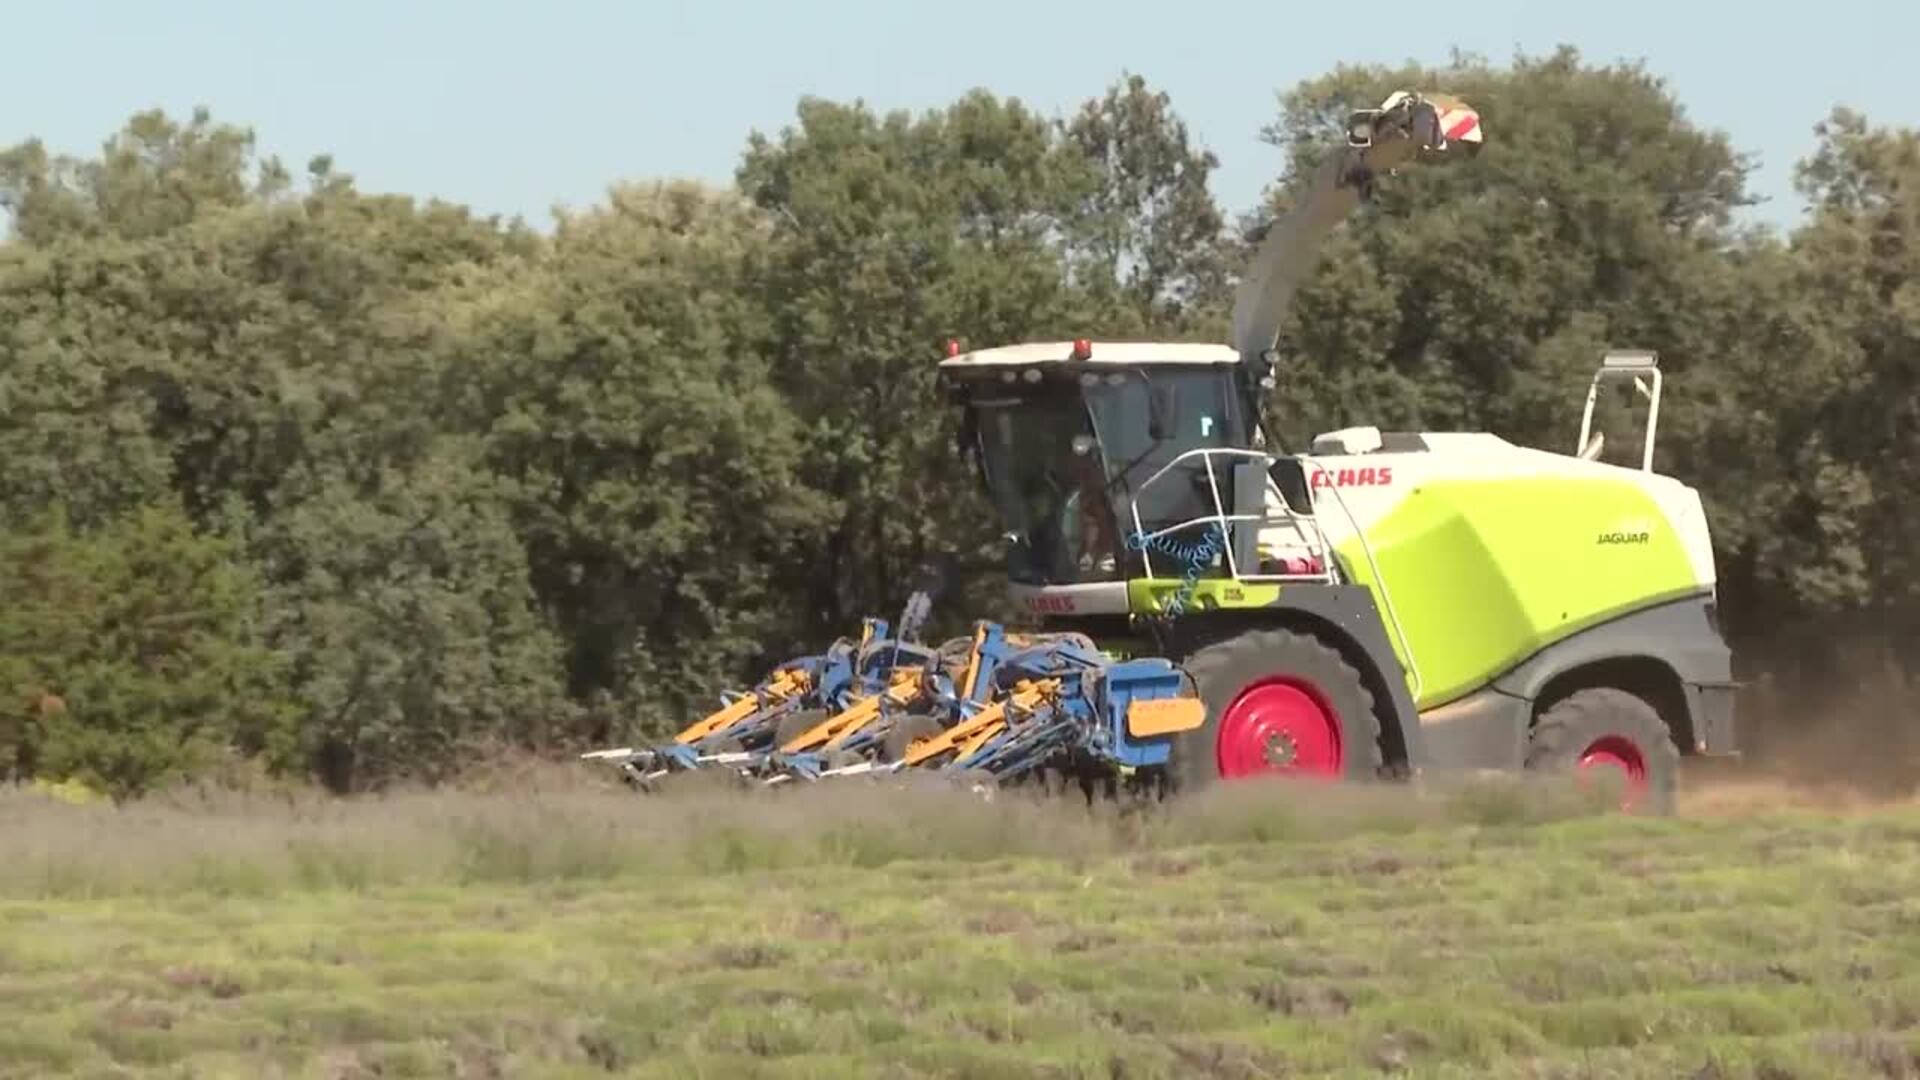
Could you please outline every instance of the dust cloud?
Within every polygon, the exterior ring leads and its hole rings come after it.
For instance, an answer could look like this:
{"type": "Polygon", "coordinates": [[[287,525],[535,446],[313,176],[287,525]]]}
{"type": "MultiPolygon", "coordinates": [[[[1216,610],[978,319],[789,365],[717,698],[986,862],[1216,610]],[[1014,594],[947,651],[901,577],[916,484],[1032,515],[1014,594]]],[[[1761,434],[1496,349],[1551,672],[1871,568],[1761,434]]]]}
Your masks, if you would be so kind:
{"type": "Polygon", "coordinates": [[[1791,810],[1862,812],[1920,803],[1920,717],[1915,714],[1916,697],[1906,679],[1884,675],[1830,685],[1822,692],[1781,693],[1762,687],[1741,700],[1737,715],[1743,752],[1737,760],[1709,762],[1690,758],[1683,774],[1680,813],[1694,815],[1736,815],[1791,810]]]}

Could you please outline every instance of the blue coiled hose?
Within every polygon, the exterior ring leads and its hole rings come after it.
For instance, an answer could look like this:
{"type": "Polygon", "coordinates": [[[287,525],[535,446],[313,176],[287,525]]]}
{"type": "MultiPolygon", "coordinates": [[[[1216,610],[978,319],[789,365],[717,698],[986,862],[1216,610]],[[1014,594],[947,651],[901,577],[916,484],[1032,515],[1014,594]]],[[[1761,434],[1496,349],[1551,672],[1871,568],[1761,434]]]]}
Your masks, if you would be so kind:
{"type": "Polygon", "coordinates": [[[1205,539],[1196,543],[1186,544],[1167,536],[1152,536],[1138,531],[1128,538],[1128,546],[1133,550],[1139,551],[1150,547],[1183,563],[1185,567],[1181,588],[1161,611],[1162,616],[1170,619],[1181,615],[1197,586],[1200,574],[1219,554],[1225,544],[1224,532],[1218,522],[1213,522],[1205,539]]]}

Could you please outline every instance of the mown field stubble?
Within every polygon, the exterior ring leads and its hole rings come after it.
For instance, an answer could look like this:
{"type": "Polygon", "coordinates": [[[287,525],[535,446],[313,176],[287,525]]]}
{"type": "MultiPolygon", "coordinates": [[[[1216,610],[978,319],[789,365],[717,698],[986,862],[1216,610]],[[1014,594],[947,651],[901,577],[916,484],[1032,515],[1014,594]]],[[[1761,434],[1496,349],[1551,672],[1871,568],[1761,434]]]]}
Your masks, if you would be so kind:
{"type": "Polygon", "coordinates": [[[1312,1076],[1920,1076],[1920,807],[1904,804],[1836,811],[1733,796],[1657,821],[1602,814],[1570,795],[1496,784],[1445,792],[1304,793],[1263,785],[1150,815],[854,784],[823,790],[640,798],[604,790],[405,795],[355,802],[231,796],[153,800],[116,811],[12,793],[0,807],[0,1074],[121,1076],[1312,1076]]]}

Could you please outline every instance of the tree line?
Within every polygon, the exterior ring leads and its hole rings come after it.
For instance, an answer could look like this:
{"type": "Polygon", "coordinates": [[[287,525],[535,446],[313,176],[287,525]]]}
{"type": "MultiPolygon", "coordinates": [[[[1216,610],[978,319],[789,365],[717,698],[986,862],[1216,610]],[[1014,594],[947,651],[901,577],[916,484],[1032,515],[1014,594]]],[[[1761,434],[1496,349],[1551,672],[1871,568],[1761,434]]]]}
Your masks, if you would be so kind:
{"type": "Polygon", "coordinates": [[[926,561],[951,558],[970,571],[940,613],[951,621],[1001,613],[993,518],[959,461],[931,373],[949,337],[973,346],[1067,337],[1223,339],[1235,270],[1297,177],[1338,140],[1344,113],[1402,87],[1445,88],[1481,108],[1489,143],[1469,166],[1409,171],[1333,238],[1285,330],[1269,420],[1290,447],[1344,424],[1495,431],[1518,442],[1571,449],[1585,379],[1607,346],[1657,348],[1669,377],[1656,465],[1703,488],[1717,539],[1725,617],[1743,657],[1800,687],[1830,686],[1862,642],[1901,662],[1919,616],[1913,450],[1920,441],[1920,136],[1836,107],[1795,175],[1811,213],[1787,234],[1739,225],[1753,163],[1637,64],[1595,65],[1567,49],[1502,65],[1460,56],[1439,69],[1346,66],[1291,87],[1263,138],[1283,163],[1261,206],[1229,211],[1208,190],[1215,157],[1194,143],[1167,94],[1126,75],[1061,118],[982,90],[920,115],[808,98],[782,131],[748,135],[731,185],[628,181],[544,233],[443,202],[366,192],[325,156],[295,172],[257,151],[253,132],[210,117],[137,113],[91,157],[59,156],[34,139],[0,152],[0,202],[10,218],[0,278],[0,774],[81,781],[120,794],[231,769],[313,776],[341,792],[438,777],[502,746],[545,752],[665,731],[768,663],[844,634],[861,614],[895,612],[926,561]]]}

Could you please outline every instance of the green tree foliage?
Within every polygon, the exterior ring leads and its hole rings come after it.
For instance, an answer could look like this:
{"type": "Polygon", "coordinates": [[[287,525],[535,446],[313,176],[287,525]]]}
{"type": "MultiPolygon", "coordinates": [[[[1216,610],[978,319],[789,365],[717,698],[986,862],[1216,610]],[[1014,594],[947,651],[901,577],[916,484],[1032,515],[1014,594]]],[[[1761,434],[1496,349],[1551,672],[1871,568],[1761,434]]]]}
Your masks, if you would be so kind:
{"type": "Polygon", "coordinates": [[[16,236],[0,264],[0,309],[11,315],[0,335],[0,382],[21,421],[0,434],[16,465],[0,483],[1,503],[18,514],[55,500],[72,507],[75,523],[96,523],[156,499],[177,497],[199,524],[241,534],[274,602],[270,620],[308,706],[303,742],[331,780],[375,782],[396,769],[429,773],[448,762],[427,757],[473,734],[533,730],[558,719],[554,657],[541,654],[545,628],[527,593],[527,564],[495,482],[445,460],[460,417],[437,407],[463,353],[446,329],[444,291],[503,262],[523,263],[534,244],[523,232],[476,220],[463,209],[360,194],[324,160],[313,163],[307,192],[295,197],[282,183],[249,183],[251,135],[198,118],[185,129],[143,114],[95,161],[44,166],[31,145],[13,150],[16,236]],[[422,521],[442,530],[463,517],[472,519],[456,545],[403,542],[422,521]]]}
{"type": "Polygon", "coordinates": [[[1152,90],[1141,75],[1128,75],[1100,98],[1087,101],[1064,128],[1070,159],[1082,167],[1078,201],[1069,218],[1070,272],[1093,300],[1115,310],[1117,316],[1100,321],[1102,336],[1195,331],[1209,341],[1226,325],[1227,279],[1223,241],[1225,219],[1206,185],[1219,160],[1212,152],[1193,148],[1186,125],[1175,112],[1168,94],[1152,90]]]}
{"type": "Polygon", "coordinates": [[[617,187],[606,207],[563,220],[539,269],[481,283],[461,300],[471,362],[462,366],[466,404],[486,434],[489,467],[512,484],[514,516],[531,556],[534,585],[569,643],[569,685],[576,695],[605,690],[651,719],[712,701],[714,686],[794,635],[797,593],[777,576],[825,521],[828,502],[800,481],[802,434],[769,368],[771,319],[761,300],[772,228],[737,197],[684,184],[617,187]]]}
{"type": "Polygon", "coordinates": [[[17,241],[48,246],[64,240],[112,237],[134,240],[156,237],[224,209],[240,207],[285,192],[289,177],[284,167],[274,158],[253,166],[254,136],[248,131],[215,122],[203,107],[183,126],[156,109],[137,113],[91,160],[49,155],[40,140],[30,140],[0,154],[0,208],[9,212],[17,241]]]}
{"type": "Polygon", "coordinates": [[[0,540],[0,769],[19,778],[75,779],[121,798],[215,767],[228,752],[282,756],[296,738],[297,711],[279,658],[262,643],[259,582],[230,542],[198,534],[179,509],[155,504],[113,519],[94,531],[76,533],[56,509],[12,524],[0,540]]]}
{"type": "Polygon", "coordinates": [[[0,513],[15,523],[58,501],[76,526],[88,527],[169,494],[174,478],[173,449],[154,431],[155,402],[141,383],[150,354],[127,338],[138,330],[131,320],[118,320],[100,304],[69,298],[76,282],[107,292],[131,276],[125,243],[110,240],[60,253],[13,242],[0,249],[0,412],[6,417],[0,428],[0,513]]]}
{"type": "Polygon", "coordinates": [[[448,438],[421,460],[365,478],[329,471],[310,493],[270,520],[253,545],[272,581],[268,636],[290,662],[292,682],[304,707],[299,759],[336,790],[353,790],[401,778],[432,781],[460,766],[462,747],[507,744],[546,750],[563,740],[569,713],[562,695],[560,640],[536,613],[525,551],[513,529],[503,482],[480,467],[479,447],[448,438]]]}
{"type": "Polygon", "coordinates": [[[1444,88],[1474,103],[1491,135],[1471,166],[1415,169],[1380,188],[1376,205],[1331,242],[1324,264],[1303,291],[1282,343],[1289,370],[1278,409],[1284,430],[1305,434],[1305,421],[1489,429],[1523,440],[1569,444],[1569,398],[1603,344],[1657,343],[1676,377],[1712,360],[1724,345],[1711,336],[1723,306],[1703,301],[1726,276],[1718,270],[1733,241],[1729,217],[1744,203],[1745,164],[1720,135],[1693,127],[1659,81],[1636,66],[1585,67],[1571,49],[1540,59],[1521,58],[1504,70],[1464,57],[1442,70],[1345,67],[1284,94],[1282,115],[1266,134],[1288,154],[1287,183],[1302,175],[1339,139],[1346,112],[1402,88],[1444,88]]]}
{"type": "Polygon", "coordinates": [[[1774,522],[1774,532],[1753,529],[1756,614],[1770,622],[1830,633],[1836,621],[1869,624],[1903,636],[1920,630],[1920,587],[1914,576],[1920,521],[1909,509],[1917,478],[1913,457],[1920,448],[1920,149],[1920,132],[1872,127],[1858,112],[1840,108],[1818,127],[1819,147],[1799,168],[1798,180],[1814,211],[1785,250],[1769,249],[1746,279],[1765,306],[1755,317],[1761,331],[1737,360],[1742,413],[1727,417],[1726,430],[1743,441],[1749,461],[1749,496],[1774,522]]]}

